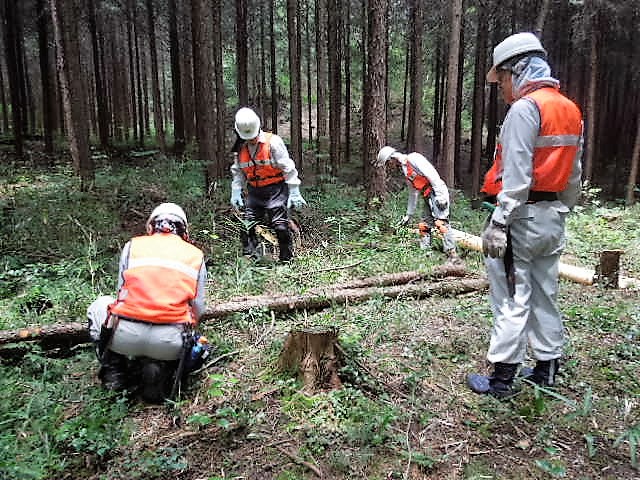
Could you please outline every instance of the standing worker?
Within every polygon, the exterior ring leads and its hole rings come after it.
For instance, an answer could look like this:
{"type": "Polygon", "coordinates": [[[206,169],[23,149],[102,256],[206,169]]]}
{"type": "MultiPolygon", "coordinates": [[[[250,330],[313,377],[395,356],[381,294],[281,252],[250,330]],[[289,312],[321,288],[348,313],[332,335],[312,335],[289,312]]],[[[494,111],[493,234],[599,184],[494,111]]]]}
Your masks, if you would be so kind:
{"type": "Polygon", "coordinates": [[[258,242],[254,223],[262,218],[268,221],[276,234],[279,247],[279,260],[285,262],[293,258],[293,238],[289,226],[288,208],[298,209],[307,205],[299,190],[300,181],[294,161],[290,157],[284,142],[278,135],[262,131],[260,119],[252,109],[244,107],[239,109],[235,116],[235,129],[242,142],[232,165],[231,205],[238,209],[244,208],[244,219],[251,227],[241,233],[243,255],[256,257],[258,242]],[[242,196],[245,186],[247,191],[246,206],[242,196]]]}
{"type": "Polygon", "coordinates": [[[191,334],[205,308],[206,268],[202,251],[188,242],[188,221],[183,209],[174,203],[162,203],[153,210],[146,223],[147,235],[135,237],[125,244],[120,257],[117,300],[110,296],[101,296],[89,306],[87,313],[90,335],[97,345],[101,365],[99,376],[105,388],[115,390],[141,388],[142,399],[151,403],[159,403],[169,396],[174,384],[182,380],[179,365],[191,334]]]}
{"type": "Polygon", "coordinates": [[[554,386],[564,339],[563,325],[557,303],[559,260],[565,244],[565,218],[578,199],[580,188],[583,124],[580,109],[559,91],[559,81],[552,77],[545,51],[537,37],[531,33],[518,33],[510,36],[496,46],[493,52],[493,66],[487,74],[487,82],[498,83],[504,101],[511,105],[501,129],[493,165],[486,175],[482,191],[496,198],[497,204],[481,237],[490,290],[494,321],[487,358],[493,365],[493,373],[489,376],[470,373],[466,382],[474,392],[491,394],[499,398],[508,397],[516,392],[513,382],[519,365],[523,362],[528,342],[536,362],[535,367],[523,369],[522,376],[541,386],[554,386]]]}
{"type": "Polygon", "coordinates": [[[407,204],[406,215],[401,219],[400,225],[407,225],[415,212],[419,195],[424,199],[424,207],[423,222],[426,226],[426,231],[422,232],[421,247],[430,249],[431,243],[431,237],[430,232],[435,226],[443,236],[443,249],[448,258],[448,263],[452,266],[459,267],[463,266],[463,262],[458,256],[456,250],[456,243],[449,225],[449,192],[447,187],[432,164],[421,154],[416,152],[408,154],[404,154],[399,152],[391,146],[385,146],[379,152],[377,158],[377,164],[381,167],[389,166],[393,168],[400,167],[410,188],[407,204]]]}

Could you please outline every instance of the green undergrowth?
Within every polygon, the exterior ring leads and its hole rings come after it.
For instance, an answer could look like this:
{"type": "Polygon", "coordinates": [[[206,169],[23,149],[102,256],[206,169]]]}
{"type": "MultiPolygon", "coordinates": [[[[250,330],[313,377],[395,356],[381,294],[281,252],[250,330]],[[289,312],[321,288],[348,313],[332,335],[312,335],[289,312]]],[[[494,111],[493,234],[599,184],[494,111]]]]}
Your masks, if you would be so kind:
{"type": "MultiPolygon", "coordinates": [[[[467,372],[483,371],[492,315],[484,292],[449,298],[373,297],[361,303],[335,305],[327,309],[276,314],[260,307],[211,321],[201,326],[222,359],[197,374],[182,400],[152,409],[100,390],[95,374],[97,362],[87,347],[77,347],[71,351],[43,352],[30,346],[26,357],[0,362],[0,478],[25,479],[66,478],[217,478],[253,478],[306,479],[316,476],[302,463],[285,461],[279,446],[306,463],[320,466],[334,478],[386,479],[391,478],[634,478],[638,471],[640,371],[640,317],[637,293],[581,286],[562,280],[558,302],[566,321],[567,343],[558,388],[542,390],[523,383],[521,394],[505,402],[470,394],[463,381],[467,372]],[[342,389],[308,393],[298,379],[278,369],[278,358],[289,330],[314,326],[339,331],[342,389]]],[[[302,192],[310,206],[296,215],[302,226],[302,243],[292,264],[249,261],[240,255],[238,235],[241,227],[228,204],[229,179],[207,193],[203,188],[204,165],[188,157],[177,159],[156,155],[98,165],[94,190],[83,193],[67,166],[44,170],[18,165],[0,165],[0,193],[2,268],[0,272],[0,330],[84,319],[86,307],[98,294],[115,294],[118,257],[125,240],[143,233],[147,214],[162,200],[180,203],[189,215],[191,239],[206,252],[209,277],[208,296],[211,303],[239,296],[285,292],[299,294],[321,287],[386,273],[415,270],[427,273],[445,260],[436,240],[434,251],[420,251],[414,226],[397,227],[406,207],[406,188],[393,190],[385,202],[367,206],[365,190],[325,176],[304,182],[302,192]]],[[[640,278],[639,209],[604,204],[591,195],[568,217],[566,260],[591,269],[602,249],[622,249],[623,274],[640,278]]],[[[479,236],[487,212],[472,209],[470,202],[456,191],[451,218],[453,227],[479,236]]],[[[460,250],[471,275],[483,275],[482,255],[460,250]]]]}

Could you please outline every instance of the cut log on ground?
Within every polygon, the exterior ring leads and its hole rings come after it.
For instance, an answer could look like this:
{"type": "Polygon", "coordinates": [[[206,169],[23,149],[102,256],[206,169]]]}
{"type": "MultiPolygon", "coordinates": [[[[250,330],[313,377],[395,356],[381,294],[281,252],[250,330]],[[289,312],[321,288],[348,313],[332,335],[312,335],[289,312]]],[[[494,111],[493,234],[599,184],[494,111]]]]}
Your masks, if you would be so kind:
{"type": "MultiPolygon", "coordinates": [[[[253,308],[264,308],[278,312],[305,309],[309,310],[320,309],[335,305],[340,305],[360,302],[378,296],[393,298],[405,297],[420,298],[432,296],[454,296],[470,292],[484,290],[489,286],[485,278],[471,278],[467,279],[449,278],[438,282],[420,282],[378,287],[354,288],[337,288],[330,286],[319,288],[307,293],[297,295],[281,294],[246,297],[216,304],[207,309],[203,314],[201,321],[217,318],[221,318],[233,313],[249,312],[253,308]]],[[[20,342],[38,342],[44,349],[61,348],[68,348],[75,345],[90,342],[86,323],[73,322],[12,330],[0,331],[0,346],[20,342]]],[[[383,278],[382,282],[403,280],[410,282],[424,275],[416,272],[408,272],[408,274],[393,274],[387,278],[383,278]]]]}
{"type": "MultiPolygon", "coordinates": [[[[561,262],[559,266],[559,276],[564,279],[585,285],[594,285],[597,281],[598,276],[595,269],[592,269],[571,265],[561,262]]],[[[482,242],[481,237],[475,236],[459,230],[451,229],[454,236],[459,245],[472,250],[482,252],[482,242]]],[[[618,280],[618,286],[621,288],[636,289],[640,288],[640,279],[629,277],[620,276],[618,280]]]]}
{"type": "Polygon", "coordinates": [[[455,278],[433,283],[428,282],[380,287],[342,289],[334,289],[330,287],[303,294],[293,295],[262,296],[219,303],[209,308],[203,313],[202,320],[224,317],[232,313],[246,312],[256,308],[264,308],[275,311],[287,311],[305,309],[311,310],[324,308],[334,305],[340,305],[360,302],[378,296],[394,298],[405,297],[422,298],[432,296],[454,296],[474,291],[484,290],[489,286],[486,278],[462,279],[455,278]]]}
{"type": "Polygon", "coordinates": [[[304,390],[311,393],[321,390],[341,388],[342,383],[337,373],[341,367],[341,362],[338,352],[338,329],[334,328],[319,328],[289,331],[279,358],[279,366],[281,370],[297,375],[301,378],[304,390]]]}

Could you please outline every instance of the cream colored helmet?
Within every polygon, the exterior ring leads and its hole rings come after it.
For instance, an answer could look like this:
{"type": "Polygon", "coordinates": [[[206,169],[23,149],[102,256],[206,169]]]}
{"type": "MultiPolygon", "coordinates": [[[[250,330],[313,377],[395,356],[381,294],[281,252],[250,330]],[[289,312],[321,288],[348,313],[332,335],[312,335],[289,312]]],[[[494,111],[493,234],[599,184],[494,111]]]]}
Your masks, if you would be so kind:
{"type": "Polygon", "coordinates": [[[397,150],[394,148],[390,146],[385,146],[378,152],[377,159],[377,165],[381,167],[385,165],[387,162],[397,150]]]}
{"type": "Polygon", "coordinates": [[[159,205],[152,211],[146,223],[146,229],[148,233],[152,233],[153,228],[153,224],[157,219],[165,218],[169,220],[178,221],[184,224],[185,230],[188,230],[188,224],[187,217],[183,209],[178,204],[167,202],[159,205]]]}
{"type": "Polygon", "coordinates": [[[235,129],[241,139],[246,140],[252,139],[259,135],[260,127],[260,118],[251,108],[243,107],[238,110],[235,116],[235,129]]]}
{"type": "Polygon", "coordinates": [[[537,36],[529,32],[524,32],[511,35],[497,45],[493,51],[493,64],[486,77],[488,83],[497,83],[497,71],[500,66],[509,60],[527,53],[537,53],[546,57],[546,52],[537,36]]]}

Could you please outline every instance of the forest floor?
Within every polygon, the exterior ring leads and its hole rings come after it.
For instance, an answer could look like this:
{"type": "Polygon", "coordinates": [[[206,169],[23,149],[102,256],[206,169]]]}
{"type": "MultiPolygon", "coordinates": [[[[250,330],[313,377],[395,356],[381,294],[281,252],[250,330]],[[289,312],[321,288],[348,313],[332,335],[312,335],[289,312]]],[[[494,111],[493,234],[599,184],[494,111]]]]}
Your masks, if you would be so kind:
{"type": "MultiPolygon", "coordinates": [[[[524,384],[519,395],[504,401],[471,393],[464,381],[469,372],[489,372],[485,357],[492,319],[486,290],[451,296],[385,298],[379,295],[358,303],[335,303],[331,307],[276,313],[262,307],[205,322],[201,328],[215,347],[205,368],[193,375],[180,400],[157,406],[102,391],[96,375],[97,365],[89,345],[54,354],[35,348],[22,359],[0,362],[0,386],[6,394],[0,402],[0,478],[217,480],[222,479],[548,479],[640,479],[637,451],[640,440],[640,316],[637,291],[586,286],[562,280],[559,301],[565,320],[566,347],[557,388],[543,389],[524,384]],[[325,327],[339,331],[341,388],[311,391],[302,387],[301,379],[278,369],[279,355],[290,330],[325,327]]],[[[171,200],[182,204],[190,217],[192,239],[208,254],[208,304],[248,295],[308,292],[315,288],[401,271],[433,272],[445,259],[441,251],[420,251],[415,232],[393,226],[404,212],[406,190],[392,191],[387,201],[367,210],[363,190],[339,179],[318,179],[303,186],[309,207],[297,215],[303,224],[302,243],[292,264],[249,261],[238,254],[238,224],[227,205],[228,185],[205,198],[199,185],[203,169],[191,160],[160,157],[138,164],[98,165],[95,193],[77,192],[77,183],[65,165],[50,169],[4,161],[1,187],[3,271],[0,278],[0,329],[66,321],[83,321],[84,310],[97,294],[113,294],[119,249],[129,236],[141,234],[146,214],[158,201],[171,200]]],[[[606,248],[623,248],[622,273],[640,278],[639,209],[606,204],[590,193],[568,222],[567,262],[592,268],[596,253],[606,248]]],[[[486,213],[471,209],[471,202],[458,194],[452,210],[453,227],[478,235],[486,213]]],[[[481,254],[462,250],[469,279],[484,277],[481,254]]],[[[431,279],[435,283],[455,283],[455,278],[431,279]]]]}

